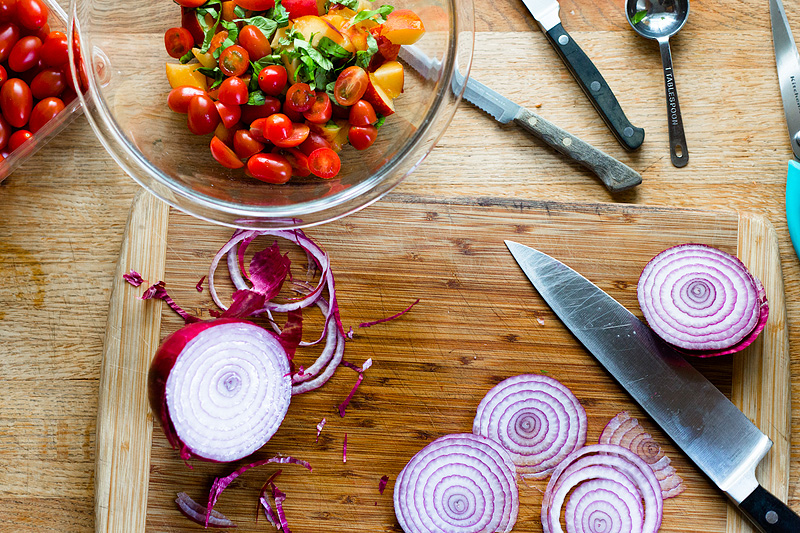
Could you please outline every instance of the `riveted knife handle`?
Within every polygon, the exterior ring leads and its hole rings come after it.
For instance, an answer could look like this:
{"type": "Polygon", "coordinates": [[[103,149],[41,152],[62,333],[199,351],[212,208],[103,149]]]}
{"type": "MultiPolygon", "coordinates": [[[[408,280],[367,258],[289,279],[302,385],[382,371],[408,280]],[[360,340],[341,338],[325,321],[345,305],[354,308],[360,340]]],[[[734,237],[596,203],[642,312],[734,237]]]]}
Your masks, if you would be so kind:
{"type": "Polygon", "coordinates": [[[609,86],[596,67],[584,52],[559,23],[546,32],[546,36],[553,46],[609,128],[622,146],[628,150],[636,150],[642,145],[645,135],[644,129],[635,126],[629,121],[609,86]]]}
{"type": "Polygon", "coordinates": [[[561,153],[573,159],[590,170],[597,175],[609,191],[614,192],[624,191],[638,185],[642,182],[641,175],[631,168],[598,149],[527,109],[523,108],[514,120],[517,124],[561,153]]]}
{"type": "Polygon", "coordinates": [[[741,502],[739,506],[748,516],[761,532],[768,533],[793,533],[800,532],[800,517],[785,504],[765,489],[759,485],[750,495],[741,502]]]}

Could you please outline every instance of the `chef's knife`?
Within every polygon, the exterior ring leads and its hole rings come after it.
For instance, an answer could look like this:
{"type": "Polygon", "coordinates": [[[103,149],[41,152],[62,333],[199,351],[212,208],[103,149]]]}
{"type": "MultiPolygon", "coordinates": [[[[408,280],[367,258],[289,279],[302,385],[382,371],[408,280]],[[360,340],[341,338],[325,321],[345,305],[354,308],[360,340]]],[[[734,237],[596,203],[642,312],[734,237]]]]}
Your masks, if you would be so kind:
{"type": "Polygon", "coordinates": [[[800,163],[800,99],[800,57],[781,0],[770,0],[770,14],[777,68],[786,120],[794,159],[789,161],[786,188],[786,214],[788,227],[792,243],[797,254],[800,255],[800,163]]]}
{"type": "Polygon", "coordinates": [[[559,4],[557,0],[522,0],[539,25],[550,43],[566,65],[609,128],[622,146],[629,150],[638,149],[643,142],[645,134],[644,129],[636,127],[629,121],[609,86],[596,67],[585,53],[564,29],[559,18],[559,4]]]}
{"type": "MultiPolygon", "coordinates": [[[[631,168],[605,153],[523,107],[512,102],[498,93],[473,79],[462,75],[456,70],[451,86],[456,95],[463,91],[463,97],[482,109],[504,125],[513,121],[553,148],[584,166],[597,175],[610,192],[624,191],[642,183],[641,175],[631,168]]],[[[413,45],[401,47],[400,57],[425,78],[434,79],[443,73],[441,62],[430,58],[413,45]]]]}
{"type": "Polygon", "coordinates": [[[578,339],[705,474],[737,504],[760,530],[766,533],[800,533],[800,517],[781,501],[759,485],[755,477],[755,469],[773,443],[714,386],[679,354],[653,334],[647,326],[602,290],[566,265],[539,251],[512,241],[505,241],[510,251],[528,278],[545,301],[578,339]]]}

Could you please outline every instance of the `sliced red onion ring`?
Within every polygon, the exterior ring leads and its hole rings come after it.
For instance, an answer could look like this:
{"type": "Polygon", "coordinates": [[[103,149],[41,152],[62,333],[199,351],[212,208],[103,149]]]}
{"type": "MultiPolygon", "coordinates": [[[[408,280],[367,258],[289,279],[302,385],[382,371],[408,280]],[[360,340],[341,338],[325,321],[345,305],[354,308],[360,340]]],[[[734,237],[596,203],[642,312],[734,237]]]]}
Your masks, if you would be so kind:
{"type": "Polygon", "coordinates": [[[217,511],[212,511],[207,516],[207,509],[196,502],[184,492],[179,492],[175,501],[180,511],[188,518],[197,523],[206,527],[225,528],[232,528],[237,527],[235,523],[217,511]]]}
{"type": "Polygon", "coordinates": [[[660,485],[662,497],[665,499],[676,496],[684,491],[683,481],[672,466],[670,458],[665,455],[661,447],[641,425],[637,419],[630,416],[627,411],[622,411],[611,419],[604,429],[599,438],[599,444],[613,444],[625,447],[643,459],[653,470],[660,485]]]}
{"type": "Polygon", "coordinates": [[[519,509],[519,496],[515,478],[515,467],[508,454],[500,444],[473,434],[454,434],[441,437],[425,447],[412,458],[398,475],[394,491],[394,508],[399,523],[405,533],[439,533],[444,530],[450,533],[490,533],[510,531],[516,522],[519,509]]]}
{"type": "Polygon", "coordinates": [[[656,533],[660,527],[663,514],[663,501],[659,484],[651,468],[638,456],[626,448],[614,445],[590,445],[579,449],[567,456],[556,468],[548,483],[542,502],[542,524],[544,533],[563,533],[561,522],[561,512],[567,499],[565,515],[566,530],[573,533],[656,533]]]}
{"type": "Polygon", "coordinates": [[[170,335],[160,346],[151,365],[149,391],[152,408],[159,418],[170,443],[187,459],[193,456],[212,461],[227,462],[242,458],[261,448],[275,433],[285,417],[291,398],[291,384],[288,358],[276,335],[252,323],[236,319],[218,319],[213,321],[190,324],[170,335]]]}
{"type": "Polygon", "coordinates": [[[764,288],[739,259],[718,249],[703,244],[684,244],[668,249],[654,257],[645,267],[640,277],[637,292],[640,308],[653,331],[669,343],[692,355],[705,356],[721,355],[740,350],[752,343],[766,324],[769,311],[764,288]]]}
{"type": "Polygon", "coordinates": [[[568,455],[585,444],[588,423],[585,411],[573,393],[559,381],[544,375],[524,374],[503,380],[489,391],[479,404],[473,426],[473,433],[490,439],[502,445],[508,452],[517,469],[525,477],[544,478],[568,455]]]}

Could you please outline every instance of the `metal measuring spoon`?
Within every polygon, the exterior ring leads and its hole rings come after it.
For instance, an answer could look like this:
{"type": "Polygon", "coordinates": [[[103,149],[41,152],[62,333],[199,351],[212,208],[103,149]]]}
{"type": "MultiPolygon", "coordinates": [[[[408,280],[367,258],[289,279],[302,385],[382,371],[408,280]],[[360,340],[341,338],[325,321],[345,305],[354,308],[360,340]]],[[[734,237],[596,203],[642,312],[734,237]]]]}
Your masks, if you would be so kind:
{"type": "Polygon", "coordinates": [[[668,126],[671,160],[674,166],[683,168],[688,162],[688,152],[675,82],[669,38],[680,30],[685,23],[689,12],[689,0],[626,0],[626,16],[633,29],[643,37],[658,41],[664,70],[668,118],[668,126]]]}

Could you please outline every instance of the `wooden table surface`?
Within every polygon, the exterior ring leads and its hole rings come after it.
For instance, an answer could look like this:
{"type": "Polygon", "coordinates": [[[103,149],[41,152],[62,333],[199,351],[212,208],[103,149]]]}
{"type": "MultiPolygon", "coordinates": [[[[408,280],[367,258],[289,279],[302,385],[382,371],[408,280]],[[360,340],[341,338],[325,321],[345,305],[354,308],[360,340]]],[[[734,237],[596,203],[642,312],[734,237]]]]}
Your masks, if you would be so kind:
{"type": "MultiPolygon", "coordinates": [[[[634,155],[623,152],[518,0],[476,0],[476,48],[471,75],[642,172],[644,183],[635,190],[612,197],[593,176],[512,125],[500,126],[467,103],[459,109],[449,129],[422,167],[397,189],[399,193],[447,197],[498,197],[586,202],[617,202],[684,207],[745,210],[763,214],[775,225],[780,239],[792,354],[797,354],[800,335],[800,269],[787,232],[784,210],[786,164],[791,156],[775,70],[767,2],[763,0],[694,0],[687,25],[672,41],[677,88],[686,127],[690,161],[686,169],[673,168],[668,156],[664,92],[657,44],[636,36],[623,17],[623,0],[561,0],[562,23],[602,71],[633,123],[648,130],[644,147],[634,155]]],[[[99,368],[112,276],[130,203],[138,188],[107,155],[82,117],[0,185],[0,529],[18,531],[93,531],[93,469],[99,368]]],[[[790,505],[800,512],[800,444],[792,447],[790,505]]],[[[800,431],[800,360],[792,365],[792,434],[800,431]]],[[[800,33],[800,2],[786,0],[787,15],[800,33]]]]}

